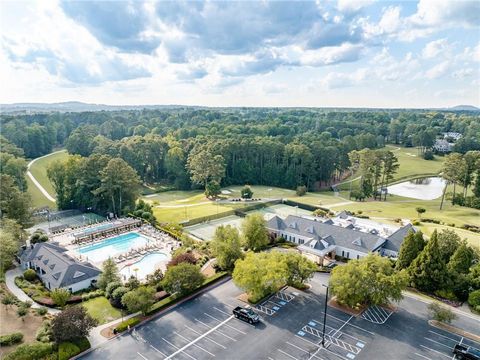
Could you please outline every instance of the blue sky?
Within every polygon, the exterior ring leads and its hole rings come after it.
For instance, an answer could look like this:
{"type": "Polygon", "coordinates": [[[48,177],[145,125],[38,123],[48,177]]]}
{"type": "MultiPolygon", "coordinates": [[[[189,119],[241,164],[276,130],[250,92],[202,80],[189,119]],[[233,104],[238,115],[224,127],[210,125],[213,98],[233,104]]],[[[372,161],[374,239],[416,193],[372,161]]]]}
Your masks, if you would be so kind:
{"type": "Polygon", "coordinates": [[[0,51],[0,102],[54,102],[75,100],[94,103],[117,104],[177,104],[219,106],[317,106],[368,107],[441,107],[462,104],[480,105],[480,1],[431,0],[409,1],[338,0],[334,1],[241,1],[208,2],[78,1],[0,1],[1,46],[0,51]]]}

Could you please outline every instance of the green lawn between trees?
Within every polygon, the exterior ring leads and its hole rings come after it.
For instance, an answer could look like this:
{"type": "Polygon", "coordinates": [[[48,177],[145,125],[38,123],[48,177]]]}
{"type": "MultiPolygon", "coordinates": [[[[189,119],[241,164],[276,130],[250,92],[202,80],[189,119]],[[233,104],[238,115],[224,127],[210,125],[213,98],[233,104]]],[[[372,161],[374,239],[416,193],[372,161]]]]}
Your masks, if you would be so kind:
{"type": "Polygon", "coordinates": [[[99,325],[101,325],[117,319],[121,317],[121,310],[117,309],[112,306],[107,298],[103,296],[95,298],[82,302],[81,305],[86,308],[88,313],[95,319],[98,321],[99,325]]]}

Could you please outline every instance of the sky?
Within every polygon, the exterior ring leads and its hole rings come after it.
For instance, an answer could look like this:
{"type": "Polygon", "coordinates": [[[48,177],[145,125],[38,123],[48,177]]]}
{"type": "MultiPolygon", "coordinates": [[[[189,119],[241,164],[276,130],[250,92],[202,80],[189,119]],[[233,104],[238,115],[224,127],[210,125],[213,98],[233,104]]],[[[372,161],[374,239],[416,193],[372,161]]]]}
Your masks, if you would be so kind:
{"type": "Polygon", "coordinates": [[[205,1],[154,2],[150,1],[0,1],[0,103],[81,101],[91,103],[118,105],[171,104],[214,106],[279,106],[412,108],[453,106],[461,104],[480,106],[480,1],[430,0],[386,2],[369,0],[307,1],[205,1]]]}

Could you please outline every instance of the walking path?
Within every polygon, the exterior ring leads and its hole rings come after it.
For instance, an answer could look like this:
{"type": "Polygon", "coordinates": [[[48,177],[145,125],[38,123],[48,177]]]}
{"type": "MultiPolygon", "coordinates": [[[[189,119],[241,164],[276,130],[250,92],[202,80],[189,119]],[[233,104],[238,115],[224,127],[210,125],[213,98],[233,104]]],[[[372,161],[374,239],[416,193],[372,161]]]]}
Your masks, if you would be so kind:
{"type": "Polygon", "coordinates": [[[56,199],[48,193],[46,189],[39,183],[30,171],[29,168],[30,170],[31,165],[38,160],[52,155],[55,154],[66,151],[67,150],[60,150],[34,159],[28,163],[27,168],[27,176],[31,179],[34,184],[40,191],[49,201],[56,202],[56,199]]]}
{"type": "MultiPolygon", "coordinates": [[[[22,275],[22,272],[20,268],[16,267],[16,269],[8,270],[5,275],[6,285],[10,292],[18,299],[23,302],[28,301],[32,301],[32,308],[38,308],[43,307],[37,303],[31,298],[21,289],[15,284],[15,278],[22,275]]],[[[47,311],[51,314],[59,314],[60,310],[46,307],[47,311]]]]}
{"type": "MultiPolygon", "coordinates": [[[[112,321],[108,323],[100,325],[92,329],[87,337],[91,345],[91,348],[94,348],[109,340],[109,339],[101,335],[101,331],[115,324],[122,322],[121,318],[112,321]]],[[[140,312],[137,312],[123,317],[123,321],[127,320],[131,318],[140,314],[140,312]]]]}

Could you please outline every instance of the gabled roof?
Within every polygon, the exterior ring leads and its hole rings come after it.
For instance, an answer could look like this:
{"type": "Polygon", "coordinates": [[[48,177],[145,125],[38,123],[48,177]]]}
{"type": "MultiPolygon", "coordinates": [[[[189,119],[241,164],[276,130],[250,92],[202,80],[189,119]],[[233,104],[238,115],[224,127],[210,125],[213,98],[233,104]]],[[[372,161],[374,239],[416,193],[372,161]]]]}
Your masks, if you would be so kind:
{"type": "Polygon", "coordinates": [[[410,231],[417,232],[416,228],[411,224],[407,224],[396,231],[391,235],[387,238],[387,242],[385,243],[384,248],[390,250],[398,252],[403,241],[410,231]]]}
{"type": "MultiPolygon", "coordinates": [[[[334,245],[358,251],[364,253],[375,251],[385,243],[386,239],[379,236],[363,232],[356,230],[330,224],[323,223],[306,218],[299,217],[299,216],[290,215],[284,220],[278,218],[273,221],[273,217],[267,224],[267,228],[277,231],[283,231],[293,235],[296,235],[315,240],[324,240],[329,246],[334,245]],[[306,229],[313,226],[314,233],[307,232],[306,229]],[[293,223],[298,226],[294,228],[289,225],[293,223]]],[[[325,249],[324,244],[320,241],[315,244],[315,248],[320,250],[325,249]]],[[[310,249],[308,242],[298,248],[310,249]]]]}
{"type": "Polygon", "coordinates": [[[20,256],[21,262],[31,262],[36,266],[42,269],[46,273],[41,275],[44,280],[50,282],[52,288],[61,287],[67,287],[78,282],[96,277],[102,272],[90,263],[81,263],[71,257],[66,253],[67,249],[55,243],[44,242],[32,245],[21,252],[20,256]]]}

